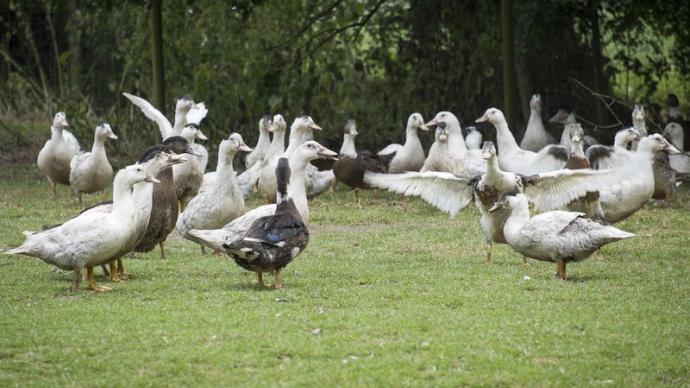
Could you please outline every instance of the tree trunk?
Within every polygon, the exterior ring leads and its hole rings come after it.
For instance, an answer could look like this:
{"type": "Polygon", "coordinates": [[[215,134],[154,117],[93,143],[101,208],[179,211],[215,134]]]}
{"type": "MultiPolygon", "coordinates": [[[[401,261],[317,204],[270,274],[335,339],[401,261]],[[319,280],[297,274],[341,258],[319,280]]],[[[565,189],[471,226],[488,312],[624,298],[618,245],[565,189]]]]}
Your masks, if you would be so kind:
{"type": "MultiPolygon", "coordinates": [[[[517,85],[519,107],[517,111],[521,113],[521,123],[528,123],[527,122],[531,113],[529,105],[531,99],[531,95],[535,93],[531,78],[529,74],[527,55],[527,46],[520,35],[516,34],[514,39],[515,43],[514,61],[515,67],[515,74],[517,85]]],[[[524,129],[526,129],[526,125],[521,127],[520,140],[524,135],[524,129]]]]}
{"type": "MultiPolygon", "coordinates": [[[[608,90],[604,90],[603,79],[601,39],[599,25],[598,6],[599,2],[596,0],[590,2],[590,15],[592,28],[591,49],[593,54],[592,71],[593,88],[596,92],[606,94],[608,90]]],[[[604,123],[604,112],[601,104],[596,104],[596,123],[604,123]]]]}
{"type": "Polygon", "coordinates": [[[503,82],[504,98],[504,111],[506,119],[510,128],[514,125],[516,116],[515,101],[514,97],[515,93],[513,48],[512,33],[512,0],[501,0],[501,15],[502,37],[503,82]]]}
{"type": "Polygon", "coordinates": [[[165,105],[165,93],[164,74],[162,24],[162,0],[152,0],[151,13],[151,31],[152,53],[153,96],[153,103],[161,113],[166,114],[165,105]]]}
{"type": "Polygon", "coordinates": [[[81,91],[81,20],[78,10],[76,0],[70,0],[68,3],[68,9],[69,19],[72,21],[67,25],[69,52],[69,81],[71,90],[81,91]]]}

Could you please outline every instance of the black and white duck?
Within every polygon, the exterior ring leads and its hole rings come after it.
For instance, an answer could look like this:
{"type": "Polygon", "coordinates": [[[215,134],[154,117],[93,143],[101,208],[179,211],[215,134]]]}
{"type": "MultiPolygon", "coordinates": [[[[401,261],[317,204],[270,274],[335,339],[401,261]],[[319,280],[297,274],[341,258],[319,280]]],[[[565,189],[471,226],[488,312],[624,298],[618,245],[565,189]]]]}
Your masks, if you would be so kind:
{"type": "Polygon", "coordinates": [[[309,240],[309,231],[298,210],[293,200],[288,194],[288,187],[290,180],[290,166],[287,158],[279,158],[276,169],[277,197],[275,210],[274,214],[256,219],[245,233],[239,238],[223,245],[225,251],[240,267],[257,273],[259,286],[264,286],[262,274],[266,272],[275,272],[274,289],[282,288],[281,275],[282,270],[307,247],[309,240]]]}

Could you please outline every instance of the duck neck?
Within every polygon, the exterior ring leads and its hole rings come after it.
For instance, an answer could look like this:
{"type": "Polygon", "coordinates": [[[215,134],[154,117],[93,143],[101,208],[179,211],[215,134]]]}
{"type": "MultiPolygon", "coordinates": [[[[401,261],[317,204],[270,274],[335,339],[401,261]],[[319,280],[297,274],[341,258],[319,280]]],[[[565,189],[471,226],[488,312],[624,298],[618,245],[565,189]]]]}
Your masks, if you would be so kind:
{"type": "Polygon", "coordinates": [[[449,149],[458,152],[467,153],[468,150],[465,143],[461,127],[456,123],[452,123],[448,125],[448,145],[449,149]]]}
{"type": "Polygon", "coordinates": [[[583,146],[583,142],[581,141],[571,142],[571,154],[572,154],[578,157],[585,158],[585,156],[583,146]]]}
{"type": "Polygon", "coordinates": [[[540,110],[536,108],[530,107],[530,115],[528,121],[527,128],[536,131],[540,132],[544,131],[544,128],[540,110]]]}
{"type": "Polygon", "coordinates": [[[511,152],[517,150],[519,148],[512,134],[509,129],[505,118],[503,118],[494,125],[496,129],[497,133],[497,138],[498,148],[503,152],[511,152]]]}
{"type": "Polygon", "coordinates": [[[222,185],[227,185],[229,176],[234,174],[233,162],[235,153],[228,154],[227,152],[219,151],[217,169],[216,168],[217,178],[216,182],[218,183],[222,182],[222,185]]]}
{"type": "Polygon", "coordinates": [[[406,138],[404,146],[413,145],[418,143],[421,144],[421,143],[418,136],[418,131],[416,127],[407,127],[406,130],[406,138]]]}
{"type": "Polygon", "coordinates": [[[187,111],[186,111],[182,109],[176,109],[175,114],[173,129],[174,135],[179,135],[183,127],[184,128],[187,124],[187,118],[186,120],[187,111]]]}
{"type": "Polygon", "coordinates": [[[495,155],[490,158],[486,159],[487,165],[486,176],[485,180],[491,181],[495,180],[501,177],[502,172],[499,166],[498,158],[495,155]]]}
{"type": "MultiPolygon", "coordinates": [[[[121,182],[122,178],[116,175],[113,185],[113,208],[112,213],[117,215],[118,218],[123,219],[129,218],[135,208],[134,199],[134,194],[133,194],[135,186],[129,185],[123,182],[121,182]]],[[[138,184],[150,184],[147,182],[142,182],[138,184]]]]}
{"type": "Polygon", "coordinates": [[[355,146],[355,136],[346,132],[344,135],[343,143],[340,149],[339,154],[349,157],[353,158],[357,157],[357,154],[355,146]]]}
{"type": "Polygon", "coordinates": [[[63,138],[62,133],[62,128],[52,125],[51,128],[51,138],[54,140],[61,139],[63,138]]]}
{"type": "Polygon", "coordinates": [[[624,131],[622,131],[617,134],[616,135],[614,141],[614,148],[620,148],[627,149],[627,146],[631,141],[628,140],[624,131]]]}
{"type": "MultiPolygon", "coordinates": [[[[308,140],[309,134],[307,134],[308,131],[299,130],[295,128],[291,128],[289,137],[289,141],[287,149],[285,151],[285,155],[291,155],[297,147],[298,147],[308,140]]],[[[313,134],[310,135],[313,137],[313,134]]]]}
{"type": "Polygon", "coordinates": [[[261,128],[260,126],[260,132],[255,149],[267,149],[269,146],[271,142],[270,138],[269,131],[262,126],[261,128]]]}
{"type": "Polygon", "coordinates": [[[680,107],[676,106],[677,107],[669,107],[668,112],[669,110],[669,117],[675,119],[679,119],[681,116],[680,107]]]}
{"type": "Polygon", "coordinates": [[[100,140],[98,136],[95,136],[93,145],[92,146],[92,152],[91,150],[92,155],[105,156],[105,139],[101,139],[100,140]]]}
{"type": "Polygon", "coordinates": [[[273,138],[271,142],[267,151],[267,155],[278,156],[284,152],[284,139],[285,131],[282,129],[278,129],[273,132],[273,138]]]}
{"type": "Polygon", "coordinates": [[[307,161],[300,157],[293,156],[289,160],[290,166],[292,171],[290,181],[287,192],[289,197],[293,200],[304,222],[308,224],[309,216],[309,210],[306,192],[306,184],[307,180],[306,169],[307,161]]]}
{"type": "Polygon", "coordinates": [[[524,206],[515,207],[511,209],[511,214],[505,224],[504,228],[507,232],[511,230],[516,231],[520,229],[530,218],[529,214],[529,210],[526,203],[524,206]]]}

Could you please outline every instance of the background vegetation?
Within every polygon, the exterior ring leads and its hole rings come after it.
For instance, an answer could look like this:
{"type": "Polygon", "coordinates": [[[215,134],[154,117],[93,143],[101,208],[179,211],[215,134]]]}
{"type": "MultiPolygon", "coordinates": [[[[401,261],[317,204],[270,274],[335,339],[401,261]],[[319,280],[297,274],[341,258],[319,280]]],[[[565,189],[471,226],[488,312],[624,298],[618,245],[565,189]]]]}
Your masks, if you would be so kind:
{"type": "MultiPolygon", "coordinates": [[[[615,97],[623,103],[612,105],[627,122],[630,116],[626,106],[638,102],[663,104],[667,92],[676,92],[684,104],[690,97],[688,85],[690,4],[685,1],[519,1],[492,1],[464,2],[445,0],[250,0],[221,2],[209,0],[165,0],[161,5],[164,82],[164,107],[170,115],[175,97],[188,93],[211,109],[205,127],[214,143],[231,129],[241,131],[250,142],[256,138],[257,119],[264,113],[282,112],[288,116],[309,113],[328,130],[321,137],[339,144],[341,126],[349,116],[358,119],[362,132],[359,144],[372,148],[402,137],[401,127],[409,114],[418,110],[428,118],[440,110],[452,110],[467,124],[492,105],[514,113],[508,117],[518,134],[526,121],[530,94],[540,92],[545,102],[545,115],[550,115],[562,104],[573,106],[590,127],[618,124],[601,103],[573,79],[595,90],[615,97]],[[514,71],[507,75],[503,73],[506,53],[502,48],[501,11],[507,12],[512,25],[507,25],[514,71]],[[511,80],[515,86],[504,93],[504,83],[511,80]]],[[[58,110],[66,111],[81,139],[91,139],[92,128],[102,120],[113,124],[122,140],[116,145],[120,152],[136,150],[156,140],[157,130],[120,95],[123,90],[156,100],[152,69],[152,19],[158,0],[146,2],[122,0],[11,0],[0,3],[0,131],[12,133],[5,145],[35,143],[27,132],[38,132],[45,138],[50,117],[58,110]]],[[[608,137],[613,128],[596,132],[600,138],[608,137]]]]}

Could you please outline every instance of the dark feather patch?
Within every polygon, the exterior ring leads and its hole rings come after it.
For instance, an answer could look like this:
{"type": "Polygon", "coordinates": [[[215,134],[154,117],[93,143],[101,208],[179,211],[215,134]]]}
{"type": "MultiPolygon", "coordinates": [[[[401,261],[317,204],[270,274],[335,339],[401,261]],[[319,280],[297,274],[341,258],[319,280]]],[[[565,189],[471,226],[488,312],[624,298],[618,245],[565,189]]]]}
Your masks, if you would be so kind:
{"type": "Polygon", "coordinates": [[[565,162],[567,161],[570,154],[569,150],[566,147],[562,146],[550,146],[547,153],[556,159],[565,162]]]}
{"type": "Polygon", "coordinates": [[[587,149],[586,155],[593,169],[599,169],[599,162],[602,160],[610,157],[612,153],[612,148],[605,146],[598,145],[600,146],[593,146],[587,149]]]}

